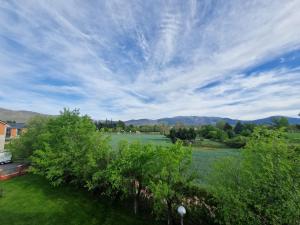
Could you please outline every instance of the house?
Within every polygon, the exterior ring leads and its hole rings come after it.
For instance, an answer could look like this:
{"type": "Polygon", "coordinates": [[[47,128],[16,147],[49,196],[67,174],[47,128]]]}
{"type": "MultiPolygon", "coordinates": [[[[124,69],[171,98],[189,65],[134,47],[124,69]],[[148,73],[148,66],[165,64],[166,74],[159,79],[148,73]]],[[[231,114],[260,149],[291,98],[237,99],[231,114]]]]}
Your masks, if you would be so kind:
{"type": "Polygon", "coordinates": [[[4,148],[6,136],[7,130],[9,128],[9,124],[8,124],[5,122],[0,120],[0,152],[4,152],[4,148]]]}
{"type": "Polygon", "coordinates": [[[7,142],[13,138],[15,138],[19,136],[26,128],[24,123],[8,123],[0,120],[0,164],[11,162],[11,153],[3,148],[5,148],[5,146],[6,142],[7,142]]]}
{"type": "Polygon", "coordinates": [[[18,136],[23,132],[27,129],[26,128],[25,123],[8,123],[9,127],[7,128],[6,135],[6,139],[9,139],[14,138],[18,136]]]}
{"type": "Polygon", "coordinates": [[[11,161],[11,154],[8,152],[7,152],[4,150],[6,137],[7,130],[9,127],[9,125],[5,122],[0,120],[0,164],[7,163],[11,161]]]}

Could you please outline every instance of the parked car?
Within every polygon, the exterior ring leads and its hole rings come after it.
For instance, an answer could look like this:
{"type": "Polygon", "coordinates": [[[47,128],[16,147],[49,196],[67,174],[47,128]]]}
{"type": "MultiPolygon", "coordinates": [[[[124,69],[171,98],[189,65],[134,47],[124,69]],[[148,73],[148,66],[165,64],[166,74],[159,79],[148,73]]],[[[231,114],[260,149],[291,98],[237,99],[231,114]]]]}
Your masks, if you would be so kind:
{"type": "Polygon", "coordinates": [[[10,152],[4,151],[6,152],[0,152],[0,164],[12,163],[10,162],[12,162],[12,156],[10,152]]]}

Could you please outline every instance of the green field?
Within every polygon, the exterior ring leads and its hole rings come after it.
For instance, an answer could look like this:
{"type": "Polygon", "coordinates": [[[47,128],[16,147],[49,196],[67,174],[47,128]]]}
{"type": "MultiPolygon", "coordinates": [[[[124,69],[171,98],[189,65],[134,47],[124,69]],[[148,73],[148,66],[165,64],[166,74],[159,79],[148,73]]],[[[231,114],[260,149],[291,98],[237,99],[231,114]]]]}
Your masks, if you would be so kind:
{"type": "Polygon", "coordinates": [[[129,142],[133,142],[138,141],[141,143],[145,144],[162,145],[166,146],[172,144],[170,140],[164,136],[163,135],[149,134],[140,134],[118,133],[112,133],[111,135],[110,133],[111,139],[112,147],[117,148],[119,142],[123,140],[125,140],[129,142]]]}
{"type": "Polygon", "coordinates": [[[300,132],[291,132],[287,133],[287,136],[290,143],[295,144],[299,144],[300,146],[300,132]]]}
{"type": "MultiPolygon", "coordinates": [[[[196,171],[199,176],[199,180],[201,183],[204,181],[205,177],[209,172],[212,166],[213,162],[219,159],[229,156],[240,156],[240,149],[232,149],[227,147],[221,143],[205,139],[197,144],[197,147],[193,147],[193,159],[192,168],[196,171]]],[[[145,144],[150,143],[154,145],[162,145],[167,146],[172,144],[170,140],[163,135],[147,134],[117,134],[115,133],[111,135],[111,141],[114,148],[117,148],[118,144],[122,140],[126,140],[130,142],[138,141],[145,144]]]]}
{"type": "Polygon", "coordinates": [[[10,180],[0,182],[0,186],[4,191],[3,197],[0,197],[0,224],[3,225],[64,225],[90,225],[94,224],[101,225],[151,225],[156,224],[152,221],[148,221],[143,218],[138,218],[131,214],[130,209],[120,206],[112,207],[110,203],[98,199],[83,191],[66,186],[62,187],[51,187],[47,181],[40,177],[32,175],[25,175],[25,176],[14,178],[10,180]]]}

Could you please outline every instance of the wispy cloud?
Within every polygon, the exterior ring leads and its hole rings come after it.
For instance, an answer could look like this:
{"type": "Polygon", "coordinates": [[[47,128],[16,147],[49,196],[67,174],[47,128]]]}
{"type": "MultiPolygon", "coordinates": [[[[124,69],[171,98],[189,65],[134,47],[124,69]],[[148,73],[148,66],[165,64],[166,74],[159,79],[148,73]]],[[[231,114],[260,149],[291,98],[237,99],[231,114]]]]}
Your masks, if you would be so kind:
{"type": "Polygon", "coordinates": [[[140,0],[128,1],[115,0],[103,1],[48,1],[26,0],[21,3],[17,1],[3,1],[0,6],[0,84],[0,106],[15,109],[26,109],[46,113],[56,113],[63,107],[80,108],[83,113],[87,113],[96,118],[106,118],[125,119],[146,117],[151,118],[180,115],[212,115],[248,119],[278,114],[296,116],[300,108],[300,28],[300,2],[296,0],[283,1],[275,0],[246,1],[240,0],[218,1],[200,0],[144,1],[140,0]]]}

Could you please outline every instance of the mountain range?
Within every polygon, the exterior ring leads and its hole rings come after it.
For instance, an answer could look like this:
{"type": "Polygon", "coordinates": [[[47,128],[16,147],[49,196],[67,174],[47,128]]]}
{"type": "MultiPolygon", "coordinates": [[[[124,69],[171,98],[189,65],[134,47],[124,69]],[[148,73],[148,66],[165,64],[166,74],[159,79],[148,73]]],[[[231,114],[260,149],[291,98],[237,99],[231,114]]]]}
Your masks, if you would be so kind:
{"type": "Polygon", "coordinates": [[[0,108],[0,120],[5,121],[15,121],[19,123],[25,123],[31,118],[38,115],[43,116],[43,115],[46,116],[48,115],[37,113],[35,112],[22,110],[22,111],[9,110],[9,109],[0,108]]]}
{"type": "MultiPolygon", "coordinates": [[[[177,123],[181,123],[187,125],[196,125],[215,124],[219,121],[222,120],[232,125],[236,124],[239,120],[243,123],[265,124],[271,124],[274,118],[282,117],[280,116],[273,116],[265,118],[253,120],[240,120],[228,118],[218,117],[196,116],[176,116],[178,117],[164,118],[163,118],[155,120],[145,119],[131,120],[124,122],[128,125],[132,124],[133,125],[152,125],[159,124],[174,125],[177,123]]],[[[291,124],[300,124],[300,118],[286,117],[288,120],[290,125],[291,124]]]]}
{"type": "MultiPolygon", "coordinates": [[[[228,118],[219,117],[197,116],[176,116],[176,117],[156,119],[157,120],[145,119],[138,119],[125,121],[125,124],[130,125],[152,125],[159,124],[174,125],[180,123],[187,125],[197,125],[214,124],[219,121],[222,120],[232,125],[239,121],[244,123],[265,124],[271,124],[273,119],[281,116],[273,116],[265,118],[253,120],[240,120],[228,118]]],[[[48,116],[45,114],[41,114],[36,112],[28,111],[18,111],[0,108],[0,120],[5,121],[27,122],[30,118],[38,115],[43,116],[48,116]]],[[[290,124],[300,124],[300,118],[286,117],[290,124]]]]}

